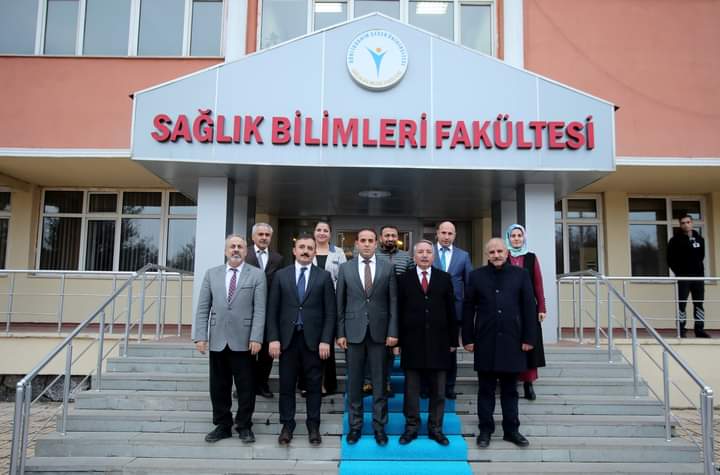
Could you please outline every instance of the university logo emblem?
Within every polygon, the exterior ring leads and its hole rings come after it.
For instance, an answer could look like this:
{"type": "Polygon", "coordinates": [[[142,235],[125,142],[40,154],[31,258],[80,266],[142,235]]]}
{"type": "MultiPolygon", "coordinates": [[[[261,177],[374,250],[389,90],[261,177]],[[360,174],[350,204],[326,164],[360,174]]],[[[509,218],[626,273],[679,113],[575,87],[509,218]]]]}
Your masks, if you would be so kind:
{"type": "Polygon", "coordinates": [[[347,51],[347,66],[350,74],[357,83],[366,88],[375,91],[390,89],[402,79],[407,70],[408,60],[408,55],[406,47],[398,37],[389,31],[377,29],[379,30],[370,30],[359,34],[351,42],[347,51]]]}

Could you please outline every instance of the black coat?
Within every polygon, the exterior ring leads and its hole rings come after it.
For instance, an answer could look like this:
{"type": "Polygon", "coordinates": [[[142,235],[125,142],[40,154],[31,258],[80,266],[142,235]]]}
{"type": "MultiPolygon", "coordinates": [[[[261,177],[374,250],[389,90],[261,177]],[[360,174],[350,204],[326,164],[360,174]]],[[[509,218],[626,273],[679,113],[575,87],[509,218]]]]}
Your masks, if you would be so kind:
{"type": "MultiPolygon", "coordinates": [[[[282,255],[267,248],[268,258],[264,272],[267,280],[267,288],[270,289],[275,272],[282,268],[284,259],[282,255]]],[[[260,267],[256,253],[254,244],[251,241],[248,246],[248,250],[245,262],[255,267],[260,267]]]]}
{"type": "Polygon", "coordinates": [[[537,318],[535,301],[529,275],[524,269],[513,266],[507,262],[499,269],[488,265],[471,272],[465,295],[462,335],[463,344],[474,344],[474,367],[476,371],[510,372],[517,373],[527,370],[527,354],[521,350],[522,343],[534,344],[537,337],[537,318]]]}
{"type": "Polygon", "coordinates": [[[450,274],[435,268],[431,272],[427,296],[423,291],[415,267],[410,267],[406,273],[398,277],[399,339],[401,350],[401,368],[406,369],[450,369],[450,358],[455,354],[450,352],[450,347],[458,347],[458,327],[455,315],[455,298],[450,274]]]}
{"type": "Polygon", "coordinates": [[[676,233],[669,241],[667,249],[667,261],[670,268],[676,276],[704,276],[705,241],[697,231],[693,230],[691,237],[681,232],[676,233]]]}
{"type": "MultiPolygon", "coordinates": [[[[527,352],[528,364],[528,369],[534,368],[545,367],[546,365],[542,327],[540,320],[536,317],[537,334],[535,343],[533,345],[533,350],[527,352]]],[[[534,283],[537,277],[535,274],[535,270],[536,254],[529,252],[525,255],[523,268],[529,273],[532,285],[534,283]]],[[[533,296],[536,307],[536,314],[539,313],[539,307],[534,285],[532,286],[533,296]]]]}
{"type": "Polygon", "coordinates": [[[333,282],[330,273],[316,266],[312,266],[306,286],[304,300],[300,302],[297,295],[297,288],[295,278],[295,268],[294,264],[277,271],[270,290],[266,318],[266,338],[267,342],[280,341],[282,349],[286,349],[290,344],[295,331],[295,323],[299,311],[302,307],[303,327],[303,332],[308,350],[317,351],[320,342],[332,344],[334,336],[334,328],[337,315],[333,282]]]}

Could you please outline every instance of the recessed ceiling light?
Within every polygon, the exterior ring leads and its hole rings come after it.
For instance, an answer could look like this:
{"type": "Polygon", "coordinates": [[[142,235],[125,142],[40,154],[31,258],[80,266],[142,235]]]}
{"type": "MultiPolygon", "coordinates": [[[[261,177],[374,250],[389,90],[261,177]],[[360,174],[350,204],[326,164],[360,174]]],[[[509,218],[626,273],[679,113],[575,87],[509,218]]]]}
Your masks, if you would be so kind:
{"type": "Polygon", "coordinates": [[[377,190],[365,190],[358,193],[360,197],[377,199],[390,197],[391,193],[387,191],[377,190]]]}

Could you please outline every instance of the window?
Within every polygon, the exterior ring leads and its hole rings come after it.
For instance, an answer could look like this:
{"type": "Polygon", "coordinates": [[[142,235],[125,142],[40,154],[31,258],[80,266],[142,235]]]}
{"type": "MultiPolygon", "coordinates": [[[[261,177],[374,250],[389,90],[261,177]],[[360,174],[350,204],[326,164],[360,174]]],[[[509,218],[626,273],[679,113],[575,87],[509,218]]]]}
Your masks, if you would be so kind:
{"type": "Polygon", "coordinates": [[[6,261],[8,240],[9,224],[11,208],[11,192],[0,192],[0,269],[6,269],[6,261]]]}
{"type": "Polygon", "coordinates": [[[600,254],[602,247],[600,241],[602,234],[602,222],[600,212],[600,199],[596,197],[578,197],[564,199],[556,203],[555,215],[556,223],[555,229],[556,249],[556,272],[560,274],[590,269],[601,272],[602,262],[600,254]]]}
{"type": "Polygon", "coordinates": [[[179,193],[159,191],[108,191],[46,190],[43,199],[41,235],[38,265],[39,269],[103,271],[134,271],[148,263],[164,263],[179,269],[192,270],[194,265],[195,205],[193,201],[179,193]]]}
{"type": "Polygon", "coordinates": [[[38,2],[27,0],[3,0],[0,3],[0,54],[34,54],[35,50],[35,33],[37,21],[38,9],[38,2]]]}
{"type": "Polygon", "coordinates": [[[426,30],[448,39],[488,54],[494,54],[494,40],[495,4],[493,0],[313,0],[262,0],[261,17],[258,37],[261,50],[303,35],[309,32],[328,27],[352,18],[378,12],[426,30]]]}
{"type": "Polygon", "coordinates": [[[628,203],[631,264],[631,276],[669,276],[669,270],[667,262],[667,245],[669,240],[675,232],[679,231],[679,217],[684,213],[688,213],[693,219],[695,229],[702,235],[704,230],[704,222],[703,203],[701,199],[678,199],[662,197],[630,197],[628,203]]]}
{"type": "Polygon", "coordinates": [[[115,56],[220,56],[225,0],[0,0],[0,54],[92,55],[115,56]]]}

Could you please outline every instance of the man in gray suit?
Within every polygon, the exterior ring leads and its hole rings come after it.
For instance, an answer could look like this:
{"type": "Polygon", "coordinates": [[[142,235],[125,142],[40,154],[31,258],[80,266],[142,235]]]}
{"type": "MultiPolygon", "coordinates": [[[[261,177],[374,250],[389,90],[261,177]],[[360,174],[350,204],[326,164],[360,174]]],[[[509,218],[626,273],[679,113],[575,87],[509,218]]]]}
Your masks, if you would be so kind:
{"type": "Polygon", "coordinates": [[[363,416],[362,389],[365,359],[369,360],[371,380],[373,387],[373,428],[376,442],[380,445],[387,445],[388,439],[385,430],[387,419],[387,398],[384,391],[384,384],[386,370],[386,347],[393,347],[398,343],[397,286],[393,265],[376,258],[377,236],[373,229],[363,229],[358,232],[356,244],[359,252],[358,256],[340,266],[337,284],[337,310],[338,314],[337,343],[341,348],[347,350],[348,372],[347,392],[350,403],[349,420],[350,430],[347,436],[348,444],[355,444],[362,434],[363,416]]]}
{"type": "Polygon", "coordinates": [[[251,420],[255,403],[253,358],[260,351],[265,327],[266,281],[263,271],[244,262],[247,252],[247,242],[240,236],[232,235],[226,239],[225,252],[227,263],[210,269],[205,274],[198,299],[197,309],[193,324],[192,337],[198,351],[204,354],[209,350],[210,393],[213,411],[213,422],[217,427],[205,436],[206,442],[215,442],[232,436],[233,417],[231,412],[233,379],[238,392],[238,407],[235,419],[235,427],[244,443],[255,442],[251,420]]]}

